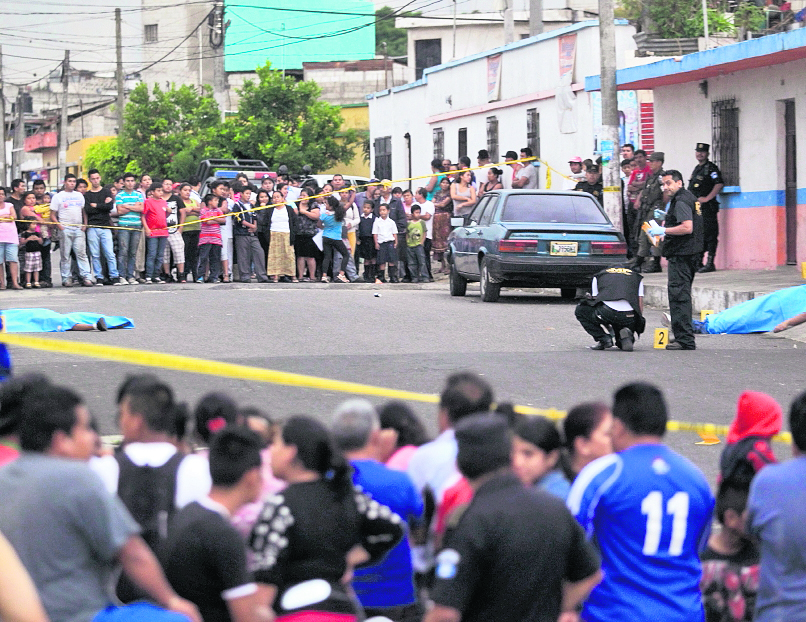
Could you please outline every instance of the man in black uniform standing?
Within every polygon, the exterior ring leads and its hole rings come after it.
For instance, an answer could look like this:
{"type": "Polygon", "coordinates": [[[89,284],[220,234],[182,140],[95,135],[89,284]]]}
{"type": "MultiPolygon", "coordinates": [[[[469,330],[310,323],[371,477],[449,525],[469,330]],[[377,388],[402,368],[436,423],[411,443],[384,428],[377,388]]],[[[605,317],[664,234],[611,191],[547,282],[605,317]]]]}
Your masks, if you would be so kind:
{"type": "Polygon", "coordinates": [[[602,327],[612,328],[618,348],[632,352],[636,333],[640,335],[644,331],[645,321],[642,314],[643,306],[643,289],[642,276],[631,268],[615,266],[603,270],[593,277],[591,294],[580,302],[576,308],[575,313],[577,319],[583,327],[597,342],[591,349],[596,350],[604,350],[613,346],[613,336],[602,327]]]}
{"type": "Polygon", "coordinates": [[[573,191],[580,191],[589,193],[594,196],[599,203],[603,206],[603,185],[601,181],[600,169],[598,165],[595,164],[588,167],[585,174],[586,179],[577,183],[573,191]]]}
{"type": "Polygon", "coordinates": [[[703,246],[703,221],[700,204],[695,196],[683,187],[683,178],[678,170],[666,170],[662,178],[664,190],[671,198],[670,206],[667,212],[664,226],[658,225],[650,229],[649,234],[657,236],[665,236],[663,255],[668,259],[668,294],[672,328],[676,341],[667,344],[666,350],[696,350],[694,334],[692,324],[692,311],[691,288],[694,276],[699,264],[703,246]]]}
{"type": "Polygon", "coordinates": [[[708,158],[710,145],[703,143],[697,143],[695,153],[698,164],[695,168],[689,181],[688,189],[699,201],[702,210],[704,234],[704,251],[708,253],[707,263],[702,265],[703,256],[701,256],[698,272],[703,273],[715,271],[714,260],[718,242],[719,228],[717,215],[719,210],[719,203],[716,198],[724,186],[724,182],[719,168],[708,158]]]}
{"type": "Polygon", "coordinates": [[[654,219],[658,220],[655,215],[655,210],[664,210],[664,201],[662,184],[663,166],[665,156],[663,152],[656,151],[648,157],[648,162],[650,173],[640,197],[640,204],[636,221],[636,229],[635,234],[637,238],[638,250],[638,262],[635,267],[640,266],[640,272],[645,273],[652,273],[661,272],[660,260],[661,256],[661,247],[652,245],[648,237],[641,228],[644,223],[654,219]],[[650,261],[645,260],[651,257],[650,261]]]}
{"type": "Polygon", "coordinates": [[[423,622],[479,622],[515,620],[522,622],[556,621],[565,612],[572,613],[601,579],[598,555],[560,498],[543,491],[525,488],[510,470],[511,437],[506,419],[497,413],[465,417],[454,427],[458,448],[457,463],[460,470],[468,479],[475,492],[474,498],[460,519],[456,529],[446,537],[445,547],[436,557],[435,583],[430,596],[435,604],[423,622]]]}

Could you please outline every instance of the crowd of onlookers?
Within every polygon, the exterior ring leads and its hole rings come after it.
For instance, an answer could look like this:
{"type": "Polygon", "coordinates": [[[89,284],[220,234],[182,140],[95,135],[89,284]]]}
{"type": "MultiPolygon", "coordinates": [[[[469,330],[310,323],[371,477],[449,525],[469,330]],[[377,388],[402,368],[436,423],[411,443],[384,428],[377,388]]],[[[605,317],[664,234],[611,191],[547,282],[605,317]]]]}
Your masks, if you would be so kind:
{"type": "Polygon", "coordinates": [[[662,443],[668,417],[663,394],[650,384],[632,383],[618,389],[611,404],[579,403],[558,425],[544,417],[518,415],[512,405],[495,401],[492,387],[479,375],[463,371],[448,377],[437,407],[438,436],[431,441],[422,422],[403,401],[375,407],[364,399],[350,399],[334,410],[327,425],[308,415],[275,422],[261,409],[243,406],[220,392],[204,396],[190,413],[163,381],[152,375],[131,376],[118,388],[116,409],[123,443],[114,449],[101,446],[93,418],[79,395],[38,375],[12,378],[0,386],[0,581],[0,618],[7,621],[170,620],[216,621],[381,619],[398,620],[695,620],[720,621],[802,619],[806,606],[803,529],[806,500],[806,393],[795,399],[789,415],[795,459],[778,464],[772,438],[781,432],[783,411],[771,396],[749,390],[742,394],[721,456],[715,497],[700,470],[662,443]]]}

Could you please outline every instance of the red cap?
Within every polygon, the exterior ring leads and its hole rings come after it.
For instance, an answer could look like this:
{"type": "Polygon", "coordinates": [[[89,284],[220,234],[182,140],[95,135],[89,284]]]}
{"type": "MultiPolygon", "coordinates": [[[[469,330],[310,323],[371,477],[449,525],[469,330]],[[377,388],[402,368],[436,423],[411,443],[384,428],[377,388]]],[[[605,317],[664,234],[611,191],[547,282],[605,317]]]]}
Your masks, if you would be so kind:
{"type": "Polygon", "coordinates": [[[569,163],[583,163],[583,161],[581,157],[577,156],[573,157],[569,160],[569,163]]]}

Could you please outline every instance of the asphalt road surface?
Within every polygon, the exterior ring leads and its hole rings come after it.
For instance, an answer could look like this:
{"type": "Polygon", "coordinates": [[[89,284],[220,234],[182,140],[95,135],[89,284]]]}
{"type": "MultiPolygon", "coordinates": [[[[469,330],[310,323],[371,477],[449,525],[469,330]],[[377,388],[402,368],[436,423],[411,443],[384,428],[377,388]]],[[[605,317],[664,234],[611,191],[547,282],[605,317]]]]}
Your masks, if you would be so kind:
{"type": "MultiPolygon", "coordinates": [[[[46,307],[60,312],[87,311],[131,317],[135,330],[51,334],[55,339],[132,347],[427,393],[438,393],[447,374],[467,368],[484,374],[494,387],[497,399],[537,407],[567,409],[580,401],[610,400],[615,389],[627,382],[639,380],[655,383],[664,391],[672,419],[728,424],[735,414],[736,399],[744,388],[771,393],[787,411],[792,398],[806,388],[804,345],[785,339],[766,339],[760,335],[697,336],[697,351],[671,352],[652,349],[652,328],[660,326],[660,310],[647,310],[647,332],[630,354],[615,349],[596,353],[586,348],[593,342],[575,321],[573,302],[526,292],[504,292],[499,303],[481,303],[477,287],[471,286],[465,298],[451,298],[445,281],[415,289],[411,286],[269,285],[176,285],[80,288],[2,293],[2,307],[46,307]]],[[[68,355],[13,348],[16,372],[37,371],[79,390],[98,419],[102,433],[116,433],[114,395],[124,376],[147,368],[68,355]]],[[[261,407],[276,418],[304,412],[325,419],[346,394],[171,371],[157,370],[191,406],[207,391],[228,391],[241,404],[261,407]]],[[[696,434],[679,432],[668,434],[669,443],[700,466],[713,482],[721,446],[700,446],[696,434]]],[[[435,433],[435,406],[422,403],[412,404],[431,431],[435,433]]],[[[789,447],[776,445],[779,456],[790,456],[789,447]]]]}

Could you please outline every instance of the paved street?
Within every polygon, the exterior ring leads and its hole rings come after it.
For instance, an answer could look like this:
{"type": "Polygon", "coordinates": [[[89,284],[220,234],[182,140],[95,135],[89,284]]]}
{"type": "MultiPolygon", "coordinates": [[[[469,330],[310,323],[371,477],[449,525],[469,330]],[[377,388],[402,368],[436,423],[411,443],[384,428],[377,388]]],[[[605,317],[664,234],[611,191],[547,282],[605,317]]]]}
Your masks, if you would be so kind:
{"type": "MultiPolygon", "coordinates": [[[[769,339],[759,335],[698,336],[696,352],[668,352],[652,349],[651,330],[660,325],[660,310],[647,310],[648,330],[633,353],[587,351],[592,341],[575,322],[572,303],[553,296],[505,291],[499,304],[481,303],[473,285],[465,298],[450,298],[445,280],[426,286],[312,285],[177,285],[56,289],[33,292],[3,292],[1,304],[6,307],[47,307],[60,312],[89,311],[132,317],[135,330],[53,334],[58,339],[141,348],[421,392],[438,392],[447,373],[470,368],[486,375],[495,388],[497,399],[541,407],[568,408],[581,400],[609,400],[615,388],[631,379],[655,382],[665,391],[673,419],[726,424],[733,418],[737,396],[746,387],[769,392],[787,409],[792,398],[804,388],[804,344],[786,339],[769,339]]],[[[137,367],[74,356],[13,349],[17,373],[38,370],[81,391],[99,420],[103,433],[115,433],[114,392],[126,373],[138,371],[137,367]]],[[[303,412],[324,417],[347,395],[175,372],[159,372],[174,385],[180,398],[193,404],[207,390],[231,392],[241,404],[261,406],[276,418],[303,412]]],[[[714,478],[719,447],[697,446],[695,434],[674,433],[669,441],[714,478]]],[[[434,406],[414,403],[415,408],[434,432],[434,406]]],[[[789,449],[778,445],[779,454],[789,456],[789,449]]]]}

